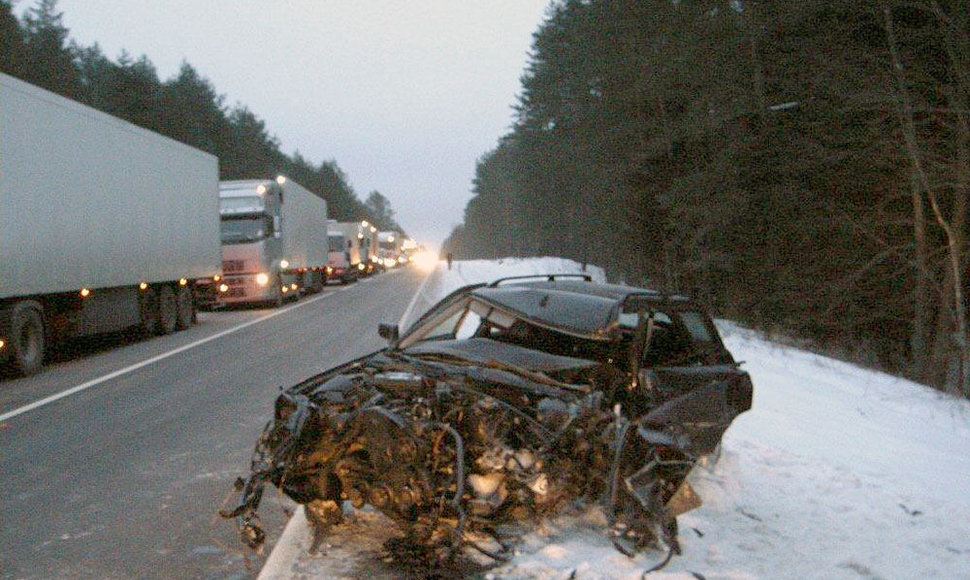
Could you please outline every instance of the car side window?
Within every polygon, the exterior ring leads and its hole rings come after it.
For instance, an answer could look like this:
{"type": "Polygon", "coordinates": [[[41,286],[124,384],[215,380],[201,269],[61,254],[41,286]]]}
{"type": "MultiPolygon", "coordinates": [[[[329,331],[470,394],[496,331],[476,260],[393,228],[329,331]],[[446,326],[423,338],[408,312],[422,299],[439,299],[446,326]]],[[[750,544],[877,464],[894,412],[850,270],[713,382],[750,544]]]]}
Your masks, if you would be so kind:
{"type": "Polygon", "coordinates": [[[698,342],[713,342],[714,339],[710,332],[705,316],[699,312],[693,311],[685,311],[679,313],[680,319],[694,340],[698,342]]]}

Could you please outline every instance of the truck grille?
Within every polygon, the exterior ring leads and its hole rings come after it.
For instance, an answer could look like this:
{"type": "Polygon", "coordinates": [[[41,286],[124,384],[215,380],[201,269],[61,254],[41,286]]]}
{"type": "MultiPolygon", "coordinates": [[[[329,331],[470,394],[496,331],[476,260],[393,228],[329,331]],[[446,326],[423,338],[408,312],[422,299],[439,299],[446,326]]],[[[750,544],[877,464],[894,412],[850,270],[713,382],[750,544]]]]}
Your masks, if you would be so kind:
{"type": "Polygon", "coordinates": [[[245,264],[243,260],[224,260],[222,264],[223,273],[231,273],[240,272],[244,271],[245,264]]]}

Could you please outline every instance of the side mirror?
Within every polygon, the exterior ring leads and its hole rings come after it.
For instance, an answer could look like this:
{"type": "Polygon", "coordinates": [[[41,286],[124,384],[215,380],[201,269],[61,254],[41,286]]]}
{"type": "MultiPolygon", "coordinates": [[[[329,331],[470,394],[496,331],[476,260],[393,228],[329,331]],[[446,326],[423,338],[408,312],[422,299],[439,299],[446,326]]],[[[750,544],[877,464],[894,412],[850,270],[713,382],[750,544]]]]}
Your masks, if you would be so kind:
{"type": "Polygon", "coordinates": [[[399,329],[398,325],[394,324],[380,323],[378,329],[379,335],[393,344],[397,342],[399,338],[399,329]]]}

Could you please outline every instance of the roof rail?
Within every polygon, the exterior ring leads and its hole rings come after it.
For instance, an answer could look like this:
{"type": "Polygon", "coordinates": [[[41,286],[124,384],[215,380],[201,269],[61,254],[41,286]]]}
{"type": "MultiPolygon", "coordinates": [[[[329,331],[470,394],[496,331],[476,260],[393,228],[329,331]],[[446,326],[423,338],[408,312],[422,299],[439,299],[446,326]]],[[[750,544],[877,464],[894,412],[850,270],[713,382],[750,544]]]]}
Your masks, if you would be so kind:
{"type": "Polygon", "coordinates": [[[538,279],[544,279],[549,282],[564,278],[573,279],[581,279],[587,282],[591,282],[592,280],[591,276],[587,274],[565,273],[560,274],[540,274],[506,277],[498,279],[488,284],[488,287],[493,288],[497,287],[502,283],[515,280],[538,279]]]}

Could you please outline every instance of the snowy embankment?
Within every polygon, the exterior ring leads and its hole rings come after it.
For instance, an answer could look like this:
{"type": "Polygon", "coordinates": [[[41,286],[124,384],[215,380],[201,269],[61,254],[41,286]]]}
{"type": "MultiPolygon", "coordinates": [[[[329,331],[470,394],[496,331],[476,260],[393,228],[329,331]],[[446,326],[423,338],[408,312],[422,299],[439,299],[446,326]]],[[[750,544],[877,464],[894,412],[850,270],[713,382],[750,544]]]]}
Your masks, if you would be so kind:
{"type": "MultiPolygon", "coordinates": [[[[720,328],[729,349],[751,375],[755,387],[753,409],[737,418],[724,436],[721,456],[710,468],[696,468],[692,482],[705,504],[679,518],[683,554],[647,578],[670,580],[828,580],[953,579],[970,578],[970,405],[913,383],[775,343],[729,322],[720,322],[720,328]]],[[[512,562],[491,571],[488,577],[560,580],[637,579],[665,555],[655,550],[630,559],[613,550],[600,521],[591,513],[586,517],[563,517],[526,536],[512,562]]],[[[440,297],[463,285],[513,275],[580,271],[579,263],[546,258],[455,262],[450,272],[443,265],[425,282],[406,316],[412,320],[440,297]]],[[[303,523],[294,521],[277,551],[291,550],[289,558],[272,558],[261,578],[334,578],[326,557],[312,557],[292,546],[307,545],[309,532],[303,523]]],[[[602,280],[602,270],[589,268],[595,280],[602,280]]]]}

